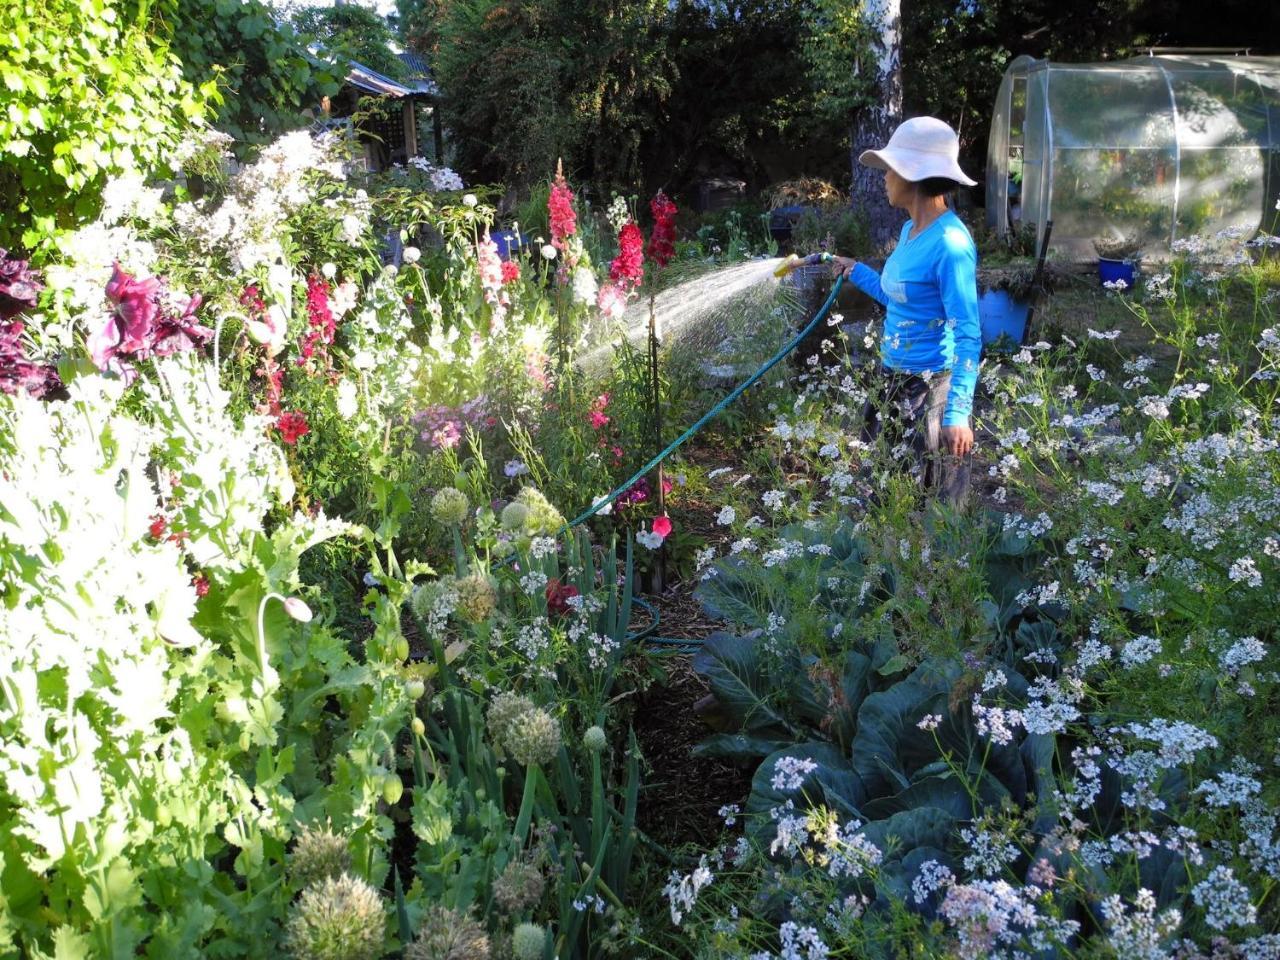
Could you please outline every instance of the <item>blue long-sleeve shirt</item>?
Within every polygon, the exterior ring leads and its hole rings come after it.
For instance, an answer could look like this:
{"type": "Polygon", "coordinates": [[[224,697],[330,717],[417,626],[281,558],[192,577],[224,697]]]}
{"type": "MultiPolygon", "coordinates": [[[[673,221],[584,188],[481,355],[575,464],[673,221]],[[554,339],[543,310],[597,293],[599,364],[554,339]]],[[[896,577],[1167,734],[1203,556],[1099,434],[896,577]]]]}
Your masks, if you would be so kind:
{"type": "Polygon", "coordinates": [[[942,421],[943,426],[968,425],[979,368],[981,341],[976,278],[977,252],[970,233],[954,212],[947,210],[915,237],[909,238],[912,223],[908,221],[881,274],[859,261],[849,277],[856,286],[888,308],[880,351],[884,366],[895,371],[915,373],[951,371],[952,378],[942,421]]]}

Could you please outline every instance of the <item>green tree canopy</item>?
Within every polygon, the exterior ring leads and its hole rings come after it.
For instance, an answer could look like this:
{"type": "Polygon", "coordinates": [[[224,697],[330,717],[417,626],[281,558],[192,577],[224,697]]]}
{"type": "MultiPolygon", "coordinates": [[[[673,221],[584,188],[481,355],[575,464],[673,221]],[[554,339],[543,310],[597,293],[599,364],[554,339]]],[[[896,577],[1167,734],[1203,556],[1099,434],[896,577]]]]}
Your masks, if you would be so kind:
{"type": "Polygon", "coordinates": [[[0,179],[0,193],[5,199],[0,219],[0,246],[35,249],[58,232],[95,216],[107,179],[130,169],[148,173],[164,169],[169,156],[193,120],[204,117],[217,100],[216,86],[208,75],[195,80],[186,76],[171,46],[171,26],[178,0],[153,3],[107,0],[12,0],[0,5],[0,179]]]}
{"type": "Polygon", "coordinates": [[[396,37],[387,21],[373,10],[355,3],[346,3],[330,7],[301,7],[293,14],[292,23],[298,34],[318,45],[332,59],[340,63],[346,60],[355,60],[391,78],[403,77],[406,71],[403,64],[392,50],[396,37]]]}

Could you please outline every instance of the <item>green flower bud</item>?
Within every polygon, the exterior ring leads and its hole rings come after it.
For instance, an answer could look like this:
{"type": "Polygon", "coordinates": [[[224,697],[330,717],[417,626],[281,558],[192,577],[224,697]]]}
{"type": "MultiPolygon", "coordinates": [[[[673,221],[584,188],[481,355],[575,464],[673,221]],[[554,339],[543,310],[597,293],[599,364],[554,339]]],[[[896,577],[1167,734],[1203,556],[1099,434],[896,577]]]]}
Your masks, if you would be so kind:
{"type": "Polygon", "coordinates": [[[488,726],[493,741],[501,745],[506,741],[510,726],[518,716],[534,709],[534,703],[526,697],[510,692],[505,692],[497,695],[491,703],[488,713],[488,726]]]}
{"type": "Polygon", "coordinates": [[[507,752],[525,767],[550,763],[556,757],[561,745],[561,731],[558,723],[546,710],[535,708],[516,717],[508,728],[504,746],[507,752]]]}
{"type": "Polygon", "coordinates": [[[393,773],[388,775],[383,779],[382,786],[382,792],[383,798],[388,805],[394,806],[399,802],[403,794],[403,783],[398,776],[393,773]]]}
{"type": "Polygon", "coordinates": [[[544,954],[546,939],[546,932],[542,926],[533,923],[525,922],[516,926],[513,935],[513,952],[516,960],[539,960],[544,954]]]}
{"type": "Polygon", "coordinates": [[[565,519],[561,514],[539,491],[532,487],[525,487],[517,495],[514,501],[526,507],[529,512],[525,525],[525,532],[531,536],[553,536],[565,525],[565,519]]]}
{"type": "Polygon", "coordinates": [[[288,860],[289,878],[297,889],[308,887],[325,879],[341,876],[350,868],[350,859],[347,838],[335,834],[327,827],[316,827],[306,826],[298,837],[288,860]]]}
{"type": "Polygon", "coordinates": [[[483,927],[471,918],[441,906],[434,905],[427,908],[417,937],[404,951],[405,960],[489,960],[491,955],[489,939],[483,927]]]}
{"type": "Polygon", "coordinates": [[[425,683],[419,679],[415,679],[406,682],[404,688],[407,695],[412,699],[416,700],[421,698],[425,693],[425,683]]]}
{"type": "Polygon", "coordinates": [[[593,753],[602,753],[607,747],[608,743],[606,734],[602,727],[595,725],[587,729],[584,735],[583,743],[587,750],[593,753]]]}
{"type": "Polygon", "coordinates": [[[430,506],[431,514],[438,522],[447,526],[454,526],[461,525],[466,519],[470,509],[470,505],[465,494],[454,488],[443,488],[436,493],[432,499],[430,506]]]}
{"type": "Polygon", "coordinates": [[[522,860],[514,860],[509,862],[502,872],[495,880],[492,887],[494,898],[499,908],[509,915],[515,915],[537,906],[541,900],[546,886],[546,879],[540,869],[533,863],[522,860]]]}
{"type": "Polygon", "coordinates": [[[514,501],[505,506],[501,514],[501,525],[504,530],[510,532],[515,532],[523,530],[530,516],[530,510],[525,504],[514,501]]]}
{"type": "Polygon", "coordinates": [[[289,952],[297,960],[377,960],[384,952],[384,914],[382,901],[377,892],[364,881],[344,874],[338,878],[329,877],[303,891],[287,922],[286,945],[289,952]]]}
{"type": "Polygon", "coordinates": [[[415,716],[411,722],[411,729],[415,736],[421,737],[425,735],[425,725],[422,719],[415,716]]]}

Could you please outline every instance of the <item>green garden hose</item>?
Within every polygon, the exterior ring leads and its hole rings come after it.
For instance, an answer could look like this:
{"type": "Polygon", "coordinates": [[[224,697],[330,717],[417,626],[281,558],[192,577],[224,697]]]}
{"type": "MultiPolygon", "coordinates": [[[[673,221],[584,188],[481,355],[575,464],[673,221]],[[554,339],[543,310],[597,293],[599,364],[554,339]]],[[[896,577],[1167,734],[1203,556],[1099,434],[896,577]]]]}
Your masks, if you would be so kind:
{"type": "MultiPolygon", "coordinates": [[[[612,504],[638,481],[661,463],[763,377],[789,354],[824,320],[834,303],[842,286],[844,277],[842,272],[837,278],[825,302],[805,327],[801,330],[755,372],[735,388],[691,426],[621,485],[568,523],[561,532],[580,525],[606,507],[612,504]]],[[[653,605],[642,599],[633,597],[633,602],[650,614],[652,622],[640,631],[627,634],[627,642],[645,642],[655,646],[676,650],[690,650],[699,647],[702,642],[695,638],[668,638],[654,635],[660,623],[660,615],[653,605]]]]}

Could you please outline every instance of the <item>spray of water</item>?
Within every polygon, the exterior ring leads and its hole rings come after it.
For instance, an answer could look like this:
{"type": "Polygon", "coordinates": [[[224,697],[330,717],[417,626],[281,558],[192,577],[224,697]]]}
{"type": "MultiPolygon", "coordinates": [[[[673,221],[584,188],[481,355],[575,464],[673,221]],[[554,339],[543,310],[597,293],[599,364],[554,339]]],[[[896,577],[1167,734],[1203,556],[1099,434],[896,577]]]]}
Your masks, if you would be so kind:
{"type": "MultiPolygon", "coordinates": [[[[712,377],[732,375],[757,356],[764,357],[775,351],[788,324],[796,322],[800,304],[793,284],[776,280],[774,271],[782,260],[771,258],[722,267],[667,286],[654,299],[654,309],[660,341],[673,352],[697,356],[699,365],[712,377]]],[[[614,350],[622,339],[639,348],[647,341],[650,305],[646,296],[631,304],[621,319],[606,327],[589,332],[586,345],[578,354],[579,365],[590,377],[604,373],[614,350]]]]}

